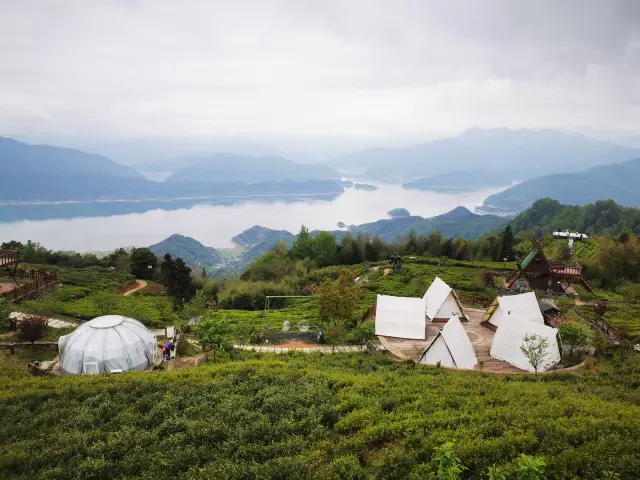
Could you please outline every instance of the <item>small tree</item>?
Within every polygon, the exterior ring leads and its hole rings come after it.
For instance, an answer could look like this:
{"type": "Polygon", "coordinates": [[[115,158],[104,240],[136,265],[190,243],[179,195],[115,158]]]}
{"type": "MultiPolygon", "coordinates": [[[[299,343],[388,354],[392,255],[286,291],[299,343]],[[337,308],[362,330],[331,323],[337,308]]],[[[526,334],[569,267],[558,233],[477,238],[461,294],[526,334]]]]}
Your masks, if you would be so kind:
{"type": "Polygon", "coordinates": [[[173,259],[170,254],[165,254],[164,260],[161,266],[162,281],[167,288],[168,295],[173,298],[176,305],[182,306],[184,301],[188,301],[195,295],[195,288],[192,281],[190,268],[186,266],[182,258],[173,259]]]}
{"type": "Polygon", "coordinates": [[[216,358],[216,350],[231,350],[233,346],[233,334],[234,330],[227,320],[219,317],[205,318],[203,321],[195,325],[195,332],[198,344],[201,346],[210,348],[213,353],[213,357],[214,363],[216,358]]]}
{"type": "Polygon", "coordinates": [[[35,315],[28,315],[20,321],[20,337],[23,341],[27,341],[32,343],[42,338],[46,333],[48,327],[47,325],[48,319],[46,317],[35,315]]]}
{"type": "Polygon", "coordinates": [[[592,335],[589,329],[583,325],[575,322],[568,322],[570,323],[565,323],[559,326],[560,337],[563,343],[569,346],[569,354],[572,355],[574,349],[580,351],[592,344],[592,335]]]}
{"type": "Polygon", "coordinates": [[[353,314],[361,296],[361,291],[360,286],[355,283],[355,272],[343,268],[338,279],[334,281],[326,279],[322,282],[318,288],[319,298],[319,311],[321,320],[328,323],[331,321],[340,322],[348,322],[352,320],[353,314]]]}
{"type": "Polygon", "coordinates": [[[0,332],[8,331],[11,330],[12,325],[12,321],[10,317],[10,313],[12,312],[11,304],[7,299],[0,297],[0,332]]]}
{"type": "Polygon", "coordinates": [[[520,347],[521,350],[534,369],[537,375],[538,370],[542,365],[548,354],[547,350],[549,346],[549,342],[544,336],[536,334],[526,334],[523,338],[523,342],[520,347]]]}
{"type": "Polygon", "coordinates": [[[130,270],[133,275],[141,279],[151,279],[155,268],[157,264],[157,256],[148,248],[134,248],[130,255],[130,270]]]}

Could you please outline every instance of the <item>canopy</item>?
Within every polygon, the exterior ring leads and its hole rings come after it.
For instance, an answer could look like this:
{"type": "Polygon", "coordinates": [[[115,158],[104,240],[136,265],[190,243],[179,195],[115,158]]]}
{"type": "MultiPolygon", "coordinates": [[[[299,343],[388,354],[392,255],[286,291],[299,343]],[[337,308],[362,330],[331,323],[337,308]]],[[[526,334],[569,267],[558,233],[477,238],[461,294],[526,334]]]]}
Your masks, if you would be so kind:
{"type": "Polygon", "coordinates": [[[418,362],[422,364],[429,364],[434,365],[439,362],[443,366],[465,369],[473,369],[477,362],[475,351],[462,324],[457,316],[452,316],[441,331],[437,334],[433,341],[425,349],[418,362]]]}
{"type": "Polygon", "coordinates": [[[533,372],[535,370],[521,350],[525,335],[530,334],[534,334],[539,335],[547,339],[549,345],[546,350],[546,357],[538,370],[543,371],[547,370],[560,361],[561,357],[557,336],[557,329],[549,327],[543,324],[528,321],[517,318],[513,318],[508,321],[504,322],[499,326],[493,339],[490,354],[493,358],[507,362],[521,369],[533,372]]]}
{"type": "Polygon", "coordinates": [[[116,315],[109,315],[96,318],[82,324],[70,334],[61,337],[58,342],[61,374],[77,374],[82,373],[91,374],[108,373],[115,370],[144,370],[152,365],[156,357],[157,349],[154,335],[141,323],[134,319],[116,315]]]}
{"type": "Polygon", "coordinates": [[[436,276],[423,297],[426,302],[426,313],[428,320],[441,319],[448,319],[453,316],[464,316],[460,303],[454,294],[453,289],[437,276],[436,276]]]}
{"type": "Polygon", "coordinates": [[[523,294],[507,296],[501,296],[497,297],[497,305],[494,312],[489,317],[488,322],[496,327],[500,327],[506,320],[510,321],[514,319],[526,320],[535,323],[544,325],[544,320],[534,292],[523,293],[523,294]]]}
{"type": "Polygon", "coordinates": [[[402,297],[398,297],[382,295],[377,295],[375,328],[377,335],[411,339],[425,339],[426,335],[425,300],[420,298],[402,297]]]}

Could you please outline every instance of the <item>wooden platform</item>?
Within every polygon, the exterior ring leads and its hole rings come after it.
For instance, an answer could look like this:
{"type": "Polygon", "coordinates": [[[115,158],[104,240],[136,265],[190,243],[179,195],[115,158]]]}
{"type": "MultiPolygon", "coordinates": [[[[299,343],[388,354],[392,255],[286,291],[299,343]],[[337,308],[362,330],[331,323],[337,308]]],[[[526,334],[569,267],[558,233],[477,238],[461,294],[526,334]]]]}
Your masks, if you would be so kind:
{"type": "MultiPolygon", "coordinates": [[[[479,363],[474,369],[495,372],[521,372],[524,371],[505,362],[491,358],[489,354],[495,332],[489,328],[480,324],[486,310],[481,309],[465,308],[465,311],[469,317],[469,321],[462,324],[474,348],[479,363]]],[[[408,359],[416,361],[427,346],[444,326],[446,322],[431,322],[427,328],[427,340],[415,340],[390,337],[378,337],[382,343],[392,355],[400,359],[408,359]]]]}

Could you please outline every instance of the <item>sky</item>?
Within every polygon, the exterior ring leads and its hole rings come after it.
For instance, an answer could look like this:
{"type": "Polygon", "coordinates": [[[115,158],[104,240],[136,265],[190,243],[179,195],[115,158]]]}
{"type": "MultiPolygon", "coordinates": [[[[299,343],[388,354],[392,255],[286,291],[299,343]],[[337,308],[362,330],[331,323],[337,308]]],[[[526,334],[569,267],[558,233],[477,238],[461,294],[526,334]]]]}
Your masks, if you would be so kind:
{"type": "Polygon", "coordinates": [[[266,143],[280,139],[301,142],[336,141],[377,144],[399,144],[456,134],[470,127],[559,128],[640,133],[640,1],[562,0],[434,0],[258,0],[254,1],[138,0],[0,0],[0,135],[28,135],[36,137],[183,138],[238,137],[266,143]]]}

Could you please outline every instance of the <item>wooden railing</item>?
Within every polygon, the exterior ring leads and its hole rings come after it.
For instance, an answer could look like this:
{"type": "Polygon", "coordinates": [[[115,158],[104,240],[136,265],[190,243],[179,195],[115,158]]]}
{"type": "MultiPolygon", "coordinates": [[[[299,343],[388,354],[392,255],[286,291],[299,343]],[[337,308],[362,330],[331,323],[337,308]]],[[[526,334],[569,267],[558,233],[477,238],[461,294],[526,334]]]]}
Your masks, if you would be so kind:
{"type": "Polygon", "coordinates": [[[32,278],[30,279],[44,278],[51,273],[46,271],[36,269],[26,268],[19,268],[14,271],[14,270],[7,268],[0,268],[0,276],[13,276],[17,278],[32,278]]]}
{"type": "Polygon", "coordinates": [[[18,263],[19,259],[19,252],[16,250],[0,250],[0,267],[2,267],[18,263]]]}
{"type": "Polygon", "coordinates": [[[14,289],[1,294],[1,296],[10,300],[18,300],[31,295],[42,289],[47,288],[57,283],[57,275],[54,271],[49,273],[45,273],[43,277],[36,278],[32,281],[14,289]]]}

